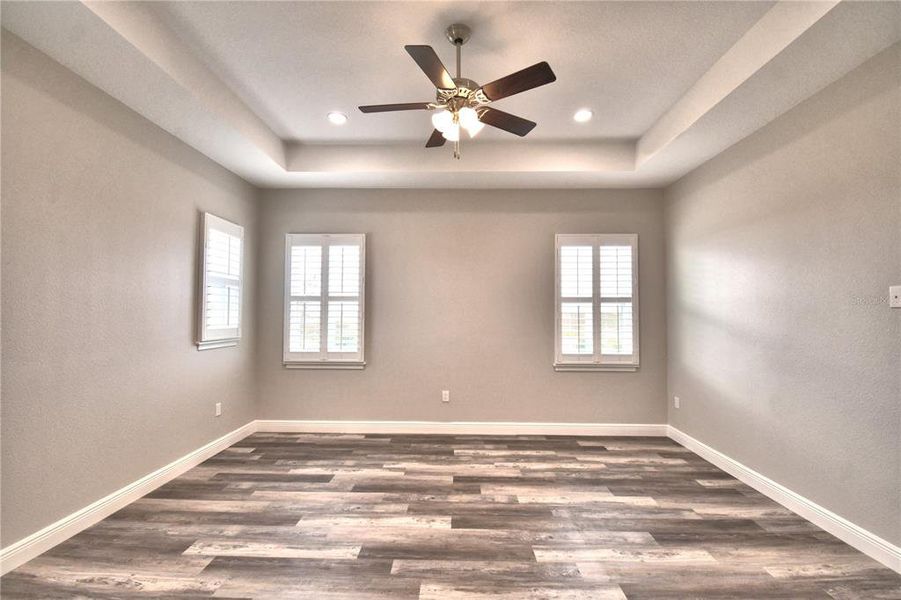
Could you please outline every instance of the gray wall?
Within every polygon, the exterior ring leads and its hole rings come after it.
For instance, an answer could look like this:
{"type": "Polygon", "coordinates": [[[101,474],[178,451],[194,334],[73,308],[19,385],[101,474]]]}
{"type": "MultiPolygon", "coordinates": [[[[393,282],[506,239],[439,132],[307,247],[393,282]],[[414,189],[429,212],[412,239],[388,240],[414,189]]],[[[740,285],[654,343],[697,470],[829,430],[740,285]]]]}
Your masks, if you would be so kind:
{"type": "MultiPolygon", "coordinates": [[[[247,226],[247,289],[253,291],[257,210],[254,189],[7,32],[2,33],[2,436],[2,544],[6,546],[253,419],[254,413],[253,319],[245,319],[245,338],[239,347],[198,352],[193,344],[199,212],[210,211],[247,226]],[[215,399],[224,401],[223,417],[213,417],[215,399]]],[[[245,315],[254,315],[253,292],[245,293],[245,315]]]]}
{"type": "Polygon", "coordinates": [[[668,389],[681,399],[682,409],[669,408],[669,423],[795,491],[896,544],[901,541],[901,313],[888,307],[888,285],[901,283],[901,109],[899,47],[894,46],[666,190],[668,230],[668,389]]]}
{"type": "Polygon", "coordinates": [[[451,420],[554,422],[665,423],[663,227],[662,198],[660,191],[553,191],[283,190],[263,193],[261,236],[259,369],[261,419],[451,420]],[[641,333],[642,367],[637,373],[555,373],[552,368],[554,349],[554,233],[637,232],[640,237],[641,333]],[[360,371],[319,371],[285,370],[282,366],[284,235],[289,232],[346,232],[367,234],[366,370],[360,371]],[[440,390],[450,389],[451,403],[440,403],[440,390]]]}

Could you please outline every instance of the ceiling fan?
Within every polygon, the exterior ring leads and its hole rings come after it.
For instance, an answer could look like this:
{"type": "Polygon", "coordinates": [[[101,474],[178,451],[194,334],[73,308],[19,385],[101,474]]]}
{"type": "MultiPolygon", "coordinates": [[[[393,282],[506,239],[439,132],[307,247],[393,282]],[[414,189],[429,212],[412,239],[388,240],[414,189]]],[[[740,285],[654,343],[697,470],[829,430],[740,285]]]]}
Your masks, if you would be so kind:
{"type": "Polygon", "coordinates": [[[522,137],[526,135],[535,127],[536,123],[496,109],[487,105],[497,100],[553,82],[556,77],[547,62],[541,62],[481,86],[472,80],[461,76],[461,49],[471,36],[471,28],[462,24],[453,24],[446,29],[446,36],[456,49],[456,77],[451,77],[432,47],[425,45],[408,45],[404,48],[436,87],[436,98],[435,102],[359,106],[360,110],[365,113],[414,110],[438,110],[432,117],[432,123],[435,128],[426,144],[427,148],[443,146],[447,140],[454,142],[454,157],[460,159],[461,128],[473,137],[487,124],[522,137]]]}

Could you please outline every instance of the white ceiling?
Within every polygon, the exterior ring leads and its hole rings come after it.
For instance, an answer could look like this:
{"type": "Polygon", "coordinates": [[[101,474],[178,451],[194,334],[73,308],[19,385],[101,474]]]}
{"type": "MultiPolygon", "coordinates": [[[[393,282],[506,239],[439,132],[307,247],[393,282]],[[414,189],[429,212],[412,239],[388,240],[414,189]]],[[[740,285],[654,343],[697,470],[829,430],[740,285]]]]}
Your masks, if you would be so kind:
{"type": "Polygon", "coordinates": [[[109,2],[84,0],[77,2],[3,2],[2,25],[99,88],[248,181],[266,187],[653,187],[666,185],[774,119],[901,38],[901,2],[841,2],[837,0],[760,2],[109,2]],[[464,47],[463,75],[483,83],[547,59],[558,77],[555,83],[498,101],[498,108],[538,122],[538,127],[525,139],[488,128],[475,140],[465,142],[462,161],[452,160],[449,147],[426,150],[423,145],[431,130],[428,112],[360,114],[356,105],[432,100],[434,89],[403,49],[404,44],[431,44],[451,69],[454,51],[442,33],[451,22],[465,22],[473,28],[473,39],[464,47]],[[346,112],[351,120],[341,128],[329,124],[325,117],[330,109],[346,112]],[[574,110],[591,107],[595,119],[582,126],[571,121],[574,110]]]}
{"type": "MultiPolygon", "coordinates": [[[[448,24],[459,22],[470,24],[474,37],[463,47],[462,74],[483,84],[545,59],[559,77],[556,83],[500,101],[497,107],[539,123],[529,139],[559,140],[638,137],[768,10],[772,2],[292,2],[257,2],[235,3],[189,1],[156,3],[173,29],[192,44],[207,63],[281,138],[305,142],[426,140],[432,129],[427,111],[364,115],[355,108],[362,104],[433,101],[435,89],[403,49],[404,44],[433,45],[448,69],[454,71],[454,48],[443,35],[448,24]],[[592,108],[596,117],[585,126],[572,121],[573,112],[582,106],[592,108]],[[330,110],[344,111],[351,120],[342,128],[329,124],[325,117],[330,110]]],[[[488,128],[484,137],[502,139],[512,134],[488,128]]]]}

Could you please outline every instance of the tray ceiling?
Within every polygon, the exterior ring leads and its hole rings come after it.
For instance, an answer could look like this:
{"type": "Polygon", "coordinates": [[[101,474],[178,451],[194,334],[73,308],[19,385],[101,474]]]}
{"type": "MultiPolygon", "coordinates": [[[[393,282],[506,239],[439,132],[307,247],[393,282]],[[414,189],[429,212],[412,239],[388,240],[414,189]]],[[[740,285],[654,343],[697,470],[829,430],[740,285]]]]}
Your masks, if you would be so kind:
{"type": "Polygon", "coordinates": [[[98,2],[3,2],[2,26],[176,136],[255,185],[280,187],[648,187],[668,184],[901,39],[901,3],[882,2],[98,2]],[[538,127],[524,139],[488,127],[473,141],[464,143],[464,159],[453,161],[448,148],[426,150],[423,146],[431,131],[428,112],[360,114],[356,105],[431,100],[434,90],[403,49],[404,44],[431,44],[450,67],[454,53],[442,30],[452,21],[470,24],[474,35],[463,51],[463,75],[483,83],[545,59],[557,74],[557,82],[498,102],[496,107],[538,122],[538,127]],[[571,115],[581,107],[592,108],[595,118],[584,124],[574,122],[571,115]],[[344,111],[350,120],[339,128],[325,118],[329,111],[344,111]]]}

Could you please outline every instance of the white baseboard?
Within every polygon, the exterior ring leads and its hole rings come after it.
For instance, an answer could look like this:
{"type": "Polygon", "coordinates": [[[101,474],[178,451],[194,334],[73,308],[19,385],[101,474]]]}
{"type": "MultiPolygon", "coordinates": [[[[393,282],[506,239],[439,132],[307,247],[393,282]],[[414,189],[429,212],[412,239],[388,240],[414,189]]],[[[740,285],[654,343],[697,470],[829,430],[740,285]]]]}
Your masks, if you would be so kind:
{"type": "Polygon", "coordinates": [[[28,561],[87,528],[134,501],[180,475],[255,431],[255,420],[191,452],[132,483],[32,534],[0,550],[0,574],[4,574],[28,561]]]}
{"type": "Polygon", "coordinates": [[[808,499],[670,425],[667,436],[736,478],[865,554],[897,572],[901,573],[901,548],[858,526],[844,518],[808,499]]]}
{"type": "Polygon", "coordinates": [[[667,424],[623,424],[567,423],[501,422],[485,422],[393,421],[302,420],[256,420],[256,430],[267,432],[322,433],[435,434],[479,435],[575,435],[598,436],[646,436],[665,437],[667,433],[667,424]]]}

